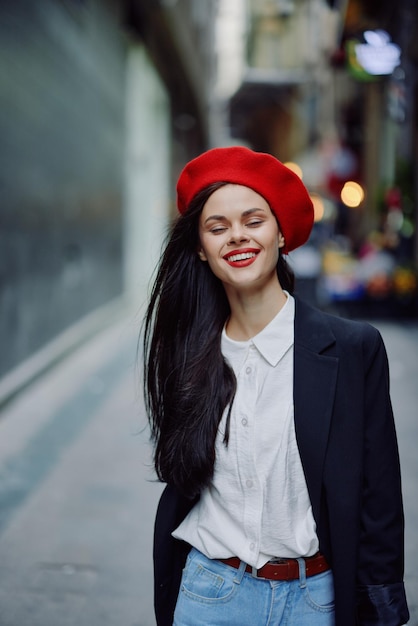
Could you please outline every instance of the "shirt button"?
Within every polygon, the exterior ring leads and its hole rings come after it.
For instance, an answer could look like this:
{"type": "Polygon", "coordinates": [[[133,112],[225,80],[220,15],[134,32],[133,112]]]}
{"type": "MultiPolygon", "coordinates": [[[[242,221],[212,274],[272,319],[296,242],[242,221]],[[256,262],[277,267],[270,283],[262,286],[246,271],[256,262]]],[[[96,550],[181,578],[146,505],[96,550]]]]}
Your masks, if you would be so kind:
{"type": "Polygon", "coordinates": [[[246,485],[249,489],[250,488],[253,486],[253,481],[251,479],[247,479],[246,481],[246,485]]]}
{"type": "Polygon", "coordinates": [[[248,422],[247,418],[243,417],[245,418],[242,418],[241,422],[243,426],[247,426],[248,422]]]}
{"type": "Polygon", "coordinates": [[[252,368],[248,366],[245,371],[246,371],[247,376],[248,375],[252,372],[252,368]]]}
{"type": "Polygon", "coordinates": [[[250,546],[249,545],[251,551],[253,551],[255,548],[255,543],[251,543],[250,546]]]}

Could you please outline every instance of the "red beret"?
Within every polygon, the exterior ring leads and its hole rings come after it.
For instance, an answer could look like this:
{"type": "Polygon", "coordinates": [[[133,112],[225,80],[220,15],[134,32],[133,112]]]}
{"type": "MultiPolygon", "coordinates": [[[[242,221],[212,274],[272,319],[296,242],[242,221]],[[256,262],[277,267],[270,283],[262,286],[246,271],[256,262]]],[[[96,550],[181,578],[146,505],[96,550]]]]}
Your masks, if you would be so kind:
{"type": "Polygon", "coordinates": [[[313,205],[306,188],[299,177],[291,170],[270,154],[253,151],[245,147],[233,146],[234,147],[214,148],[204,153],[187,163],[180,175],[177,185],[177,206],[181,214],[185,213],[196,194],[215,182],[224,182],[246,186],[254,190],[266,200],[279,222],[285,241],[283,251],[287,253],[305,243],[309,237],[313,224],[314,213],[313,205]]]}

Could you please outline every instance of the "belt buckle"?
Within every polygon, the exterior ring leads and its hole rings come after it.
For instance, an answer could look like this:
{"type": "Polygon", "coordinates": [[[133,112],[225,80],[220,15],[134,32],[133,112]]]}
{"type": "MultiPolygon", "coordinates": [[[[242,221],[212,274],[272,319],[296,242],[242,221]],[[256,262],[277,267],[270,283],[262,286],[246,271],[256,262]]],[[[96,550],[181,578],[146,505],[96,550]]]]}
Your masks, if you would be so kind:
{"type": "MultiPolygon", "coordinates": [[[[285,558],[276,557],[274,558],[269,560],[267,564],[266,565],[270,564],[274,566],[275,565],[285,565],[289,566],[289,559],[285,558]]],[[[267,578],[259,575],[258,572],[259,571],[256,567],[252,566],[251,569],[251,574],[253,578],[255,578],[263,580],[271,580],[271,578],[267,578]]]]}
{"type": "Polygon", "coordinates": [[[273,557],[275,558],[270,559],[268,563],[275,564],[284,564],[288,563],[289,559],[287,558],[273,557]]]}

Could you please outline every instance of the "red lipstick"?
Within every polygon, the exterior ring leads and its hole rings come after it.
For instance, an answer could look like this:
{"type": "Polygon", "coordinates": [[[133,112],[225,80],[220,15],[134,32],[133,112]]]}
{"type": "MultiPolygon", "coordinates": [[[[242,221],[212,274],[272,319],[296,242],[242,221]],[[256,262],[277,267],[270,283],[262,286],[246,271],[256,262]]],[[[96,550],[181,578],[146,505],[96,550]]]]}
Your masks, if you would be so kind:
{"type": "Polygon", "coordinates": [[[240,249],[237,249],[229,252],[223,256],[224,259],[230,266],[239,268],[240,267],[246,267],[252,264],[255,260],[260,251],[259,249],[249,248],[244,248],[240,249]]]}

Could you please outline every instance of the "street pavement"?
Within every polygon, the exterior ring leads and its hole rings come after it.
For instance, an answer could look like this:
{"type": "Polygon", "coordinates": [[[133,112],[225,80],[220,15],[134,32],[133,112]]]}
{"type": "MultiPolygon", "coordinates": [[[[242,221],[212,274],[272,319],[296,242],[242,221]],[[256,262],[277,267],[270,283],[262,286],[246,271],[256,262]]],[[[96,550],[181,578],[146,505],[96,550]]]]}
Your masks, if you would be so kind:
{"type": "MultiPolygon", "coordinates": [[[[137,364],[137,342],[140,319],[132,313],[92,339],[7,405],[0,414],[0,626],[155,626],[152,603],[152,526],[161,487],[154,478],[137,364]]],[[[395,411],[402,464],[406,519],[406,583],[411,613],[411,626],[418,626],[418,578],[415,564],[418,560],[418,500],[416,496],[418,424],[418,324],[377,323],[387,345],[391,368],[392,397],[395,411]]]]}
{"type": "Polygon", "coordinates": [[[99,335],[63,362],[0,413],[0,626],[153,626],[152,589],[152,528],[156,505],[161,488],[154,480],[136,367],[136,356],[139,321],[132,316],[99,335]]]}

